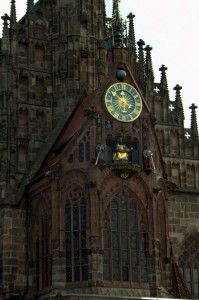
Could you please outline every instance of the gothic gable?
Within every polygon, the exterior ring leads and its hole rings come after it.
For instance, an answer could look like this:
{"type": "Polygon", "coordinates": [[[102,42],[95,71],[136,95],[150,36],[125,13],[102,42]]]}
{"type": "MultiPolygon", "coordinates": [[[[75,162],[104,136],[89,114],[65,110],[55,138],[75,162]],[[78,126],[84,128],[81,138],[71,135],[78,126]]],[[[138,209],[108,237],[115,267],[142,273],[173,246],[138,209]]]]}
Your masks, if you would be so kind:
{"type": "MultiPolygon", "coordinates": [[[[48,158],[43,165],[44,168],[48,168],[56,163],[61,163],[64,169],[77,168],[86,169],[87,173],[92,169],[96,169],[96,174],[100,173],[105,175],[110,170],[124,179],[136,173],[142,173],[143,171],[148,175],[152,172],[158,172],[158,176],[163,177],[165,173],[154,127],[155,121],[150,112],[128,68],[123,65],[123,71],[125,74],[125,80],[119,81],[117,77],[121,69],[121,63],[119,67],[113,68],[112,75],[107,78],[100,87],[100,89],[85,97],[78,104],[70,118],[66,122],[48,156],[48,158]],[[105,98],[108,88],[116,85],[116,90],[125,87],[134,89],[139,91],[142,105],[136,107],[142,111],[128,113],[131,117],[139,113],[138,116],[129,121],[121,121],[119,114],[116,117],[108,111],[105,98]],[[124,149],[120,153],[115,149],[122,146],[124,149]]],[[[121,96],[118,93],[116,100],[121,96]]],[[[130,103],[128,107],[132,107],[130,103]]]]}

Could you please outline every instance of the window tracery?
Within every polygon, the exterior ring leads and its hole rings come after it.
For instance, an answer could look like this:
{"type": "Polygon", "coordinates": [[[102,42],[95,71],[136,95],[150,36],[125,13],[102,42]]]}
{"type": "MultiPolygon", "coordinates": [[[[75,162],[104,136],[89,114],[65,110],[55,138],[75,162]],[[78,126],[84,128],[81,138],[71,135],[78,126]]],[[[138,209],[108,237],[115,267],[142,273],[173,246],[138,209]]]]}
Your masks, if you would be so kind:
{"type": "Polygon", "coordinates": [[[77,282],[84,281],[88,280],[88,258],[86,240],[87,217],[87,213],[85,200],[81,191],[77,190],[69,193],[66,203],[65,208],[65,232],[66,254],[66,282],[77,282]]]}
{"type": "Polygon", "coordinates": [[[198,246],[199,242],[199,235],[191,234],[185,241],[182,246],[181,250],[181,254],[179,258],[179,265],[181,269],[183,276],[188,288],[191,295],[194,299],[199,299],[199,250],[198,246]]]}
{"type": "Polygon", "coordinates": [[[110,203],[107,209],[107,217],[104,226],[104,243],[103,272],[104,280],[108,280],[138,283],[147,283],[147,235],[145,218],[139,206],[127,191],[123,190],[117,194],[110,203]]]}
{"type": "Polygon", "coordinates": [[[90,135],[89,131],[88,131],[79,144],[79,162],[90,161],[90,135]]]}
{"type": "Polygon", "coordinates": [[[29,243],[33,245],[30,249],[30,269],[33,286],[35,291],[40,292],[45,289],[50,287],[52,284],[52,264],[51,241],[51,205],[49,199],[51,198],[51,194],[50,189],[46,189],[30,198],[30,209],[29,213],[30,231],[30,239],[29,243]]]}
{"type": "Polygon", "coordinates": [[[34,271],[35,277],[35,286],[38,291],[45,288],[49,287],[51,284],[52,279],[51,278],[52,271],[51,258],[49,246],[49,221],[46,215],[42,215],[37,226],[38,230],[34,243],[35,245],[35,254],[34,263],[35,273],[34,271]]]}

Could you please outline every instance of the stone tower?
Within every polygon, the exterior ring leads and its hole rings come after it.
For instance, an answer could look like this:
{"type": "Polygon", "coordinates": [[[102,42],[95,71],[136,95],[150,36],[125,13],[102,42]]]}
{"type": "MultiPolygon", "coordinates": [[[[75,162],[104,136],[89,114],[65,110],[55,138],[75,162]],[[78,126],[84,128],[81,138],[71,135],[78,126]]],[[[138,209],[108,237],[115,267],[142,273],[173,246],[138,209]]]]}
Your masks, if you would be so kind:
{"type": "Polygon", "coordinates": [[[119,11],[119,0],[113,0],[113,15],[107,19],[104,0],[39,0],[35,5],[33,0],[28,0],[26,15],[17,23],[15,0],[11,0],[10,16],[2,16],[3,34],[0,44],[0,236],[0,298],[5,299],[61,298],[66,299],[99,298],[103,297],[116,299],[150,297],[187,299],[198,298],[199,282],[199,225],[198,221],[199,205],[199,144],[196,105],[190,103],[191,117],[191,128],[184,128],[183,103],[180,92],[182,88],[178,83],[174,88],[176,95],[173,101],[169,96],[165,64],[160,67],[160,83],[154,81],[151,47],[141,39],[136,42],[134,26],[134,15],[130,12],[125,22],[119,11]]]}
{"type": "Polygon", "coordinates": [[[103,1],[80,1],[77,6],[76,1],[39,1],[35,6],[32,1],[28,1],[26,14],[18,24],[16,20],[15,1],[11,1],[11,13],[10,17],[6,15],[2,17],[3,21],[3,36],[1,42],[1,70],[2,77],[0,89],[1,97],[1,128],[3,156],[2,168],[5,175],[1,185],[3,195],[16,187],[26,173],[37,152],[45,142],[49,133],[55,126],[63,114],[70,114],[76,104],[85,93],[89,93],[99,86],[106,72],[106,45],[104,40],[105,24],[105,5],[103,1]]]}

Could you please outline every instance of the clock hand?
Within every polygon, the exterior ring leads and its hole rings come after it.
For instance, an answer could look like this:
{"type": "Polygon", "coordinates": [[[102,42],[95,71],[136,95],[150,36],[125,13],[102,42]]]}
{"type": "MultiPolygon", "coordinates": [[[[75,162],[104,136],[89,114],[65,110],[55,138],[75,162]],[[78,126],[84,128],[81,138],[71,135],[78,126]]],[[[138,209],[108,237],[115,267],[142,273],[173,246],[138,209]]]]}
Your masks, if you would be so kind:
{"type": "Polygon", "coordinates": [[[117,92],[111,92],[113,97],[114,97],[119,100],[120,98],[121,100],[120,96],[117,95],[117,92]]]}
{"type": "Polygon", "coordinates": [[[118,99],[122,98],[120,97],[125,95],[125,94],[122,90],[121,95],[117,95],[117,92],[115,91],[113,91],[111,92],[113,97],[117,97],[118,99]]]}
{"type": "Polygon", "coordinates": [[[124,113],[128,112],[127,111],[126,106],[127,108],[128,104],[125,98],[120,98],[120,103],[117,104],[119,104],[121,108],[121,112],[124,113]]]}
{"type": "Polygon", "coordinates": [[[121,93],[121,96],[124,96],[125,94],[123,90],[121,93]]]}
{"type": "Polygon", "coordinates": [[[124,98],[120,98],[122,106],[123,106],[126,105],[124,106],[128,105],[128,101],[124,98]]]}
{"type": "Polygon", "coordinates": [[[130,105],[129,105],[128,101],[125,97],[125,95],[126,95],[124,91],[121,91],[119,96],[116,91],[112,91],[111,93],[114,98],[118,100],[118,105],[120,108],[122,113],[126,113],[127,109],[128,109],[132,106],[130,105]]]}
{"type": "Polygon", "coordinates": [[[120,98],[120,105],[123,113],[125,113],[132,105],[128,103],[127,99],[123,98],[120,98]]]}

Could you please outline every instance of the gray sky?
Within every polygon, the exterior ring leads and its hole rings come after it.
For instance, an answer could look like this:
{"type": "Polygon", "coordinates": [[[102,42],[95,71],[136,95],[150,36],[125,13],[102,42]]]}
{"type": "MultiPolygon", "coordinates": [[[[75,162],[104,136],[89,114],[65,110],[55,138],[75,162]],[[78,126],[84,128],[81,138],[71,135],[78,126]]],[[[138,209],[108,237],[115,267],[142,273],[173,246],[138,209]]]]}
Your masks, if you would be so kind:
{"type": "MultiPolygon", "coordinates": [[[[156,83],[160,81],[160,75],[159,68],[163,63],[168,69],[167,76],[170,94],[170,99],[174,100],[175,95],[173,89],[176,84],[180,84],[183,88],[181,91],[185,114],[185,127],[190,127],[190,113],[189,106],[193,103],[199,106],[199,97],[198,93],[199,81],[199,36],[198,32],[199,26],[199,0],[126,0],[122,0],[120,4],[121,13],[124,18],[131,12],[136,16],[134,20],[136,40],[142,39],[148,44],[153,47],[152,56],[155,78],[156,83]]],[[[17,12],[18,21],[25,13],[27,0],[16,0],[17,12]]],[[[1,17],[5,13],[10,14],[10,0],[1,0],[0,11],[1,17]]],[[[106,0],[107,16],[111,16],[112,12],[112,0],[106,0]]],[[[0,25],[0,34],[2,31],[2,19],[0,25]]],[[[197,110],[198,121],[199,123],[199,107],[197,110]]]]}

